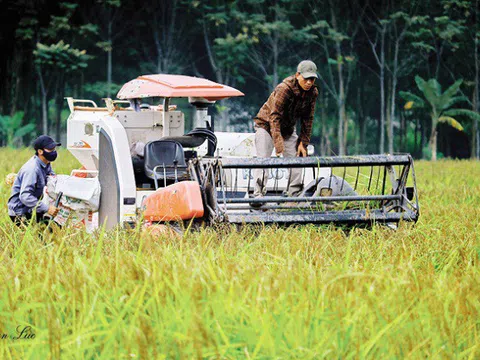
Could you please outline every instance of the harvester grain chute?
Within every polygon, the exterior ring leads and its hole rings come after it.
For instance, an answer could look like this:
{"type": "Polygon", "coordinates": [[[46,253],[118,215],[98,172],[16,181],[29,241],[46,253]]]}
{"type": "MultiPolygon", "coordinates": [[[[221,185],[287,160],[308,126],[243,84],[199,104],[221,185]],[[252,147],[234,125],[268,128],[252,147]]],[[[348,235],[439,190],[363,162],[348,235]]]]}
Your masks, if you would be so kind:
{"type": "MultiPolygon", "coordinates": [[[[99,222],[111,228],[117,225],[136,224],[142,219],[150,223],[186,221],[209,225],[220,222],[239,224],[255,223],[298,224],[344,223],[351,224],[382,222],[392,224],[401,221],[416,221],[419,213],[418,199],[412,158],[408,155],[371,155],[347,157],[256,158],[253,133],[214,132],[213,120],[208,114],[208,107],[219,100],[234,96],[244,96],[241,92],[233,88],[203,79],[178,75],[145,75],[126,83],[117,95],[120,100],[104,99],[106,107],[98,107],[93,101],[67,98],[70,110],[67,138],[68,148],[83,166],[83,170],[74,171],[87,177],[98,176],[101,187],[99,222]],[[185,114],[170,103],[173,98],[186,97],[193,107],[193,130],[185,134],[185,114]],[[296,197],[285,197],[290,185],[289,172],[291,168],[302,168],[303,192],[296,197]],[[267,173],[267,194],[261,198],[253,198],[253,172],[256,168],[267,173]],[[160,105],[147,105],[144,98],[163,99],[160,105]]],[[[309,155],[314,154],[310,146],[309,155]]]]}

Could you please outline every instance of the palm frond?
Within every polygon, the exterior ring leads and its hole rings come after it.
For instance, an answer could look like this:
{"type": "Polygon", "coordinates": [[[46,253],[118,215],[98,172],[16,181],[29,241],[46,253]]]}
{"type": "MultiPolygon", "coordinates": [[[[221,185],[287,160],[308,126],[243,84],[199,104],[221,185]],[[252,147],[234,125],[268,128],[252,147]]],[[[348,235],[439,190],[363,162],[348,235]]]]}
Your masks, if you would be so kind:
{"type": "Polygon", "coordinates": [[[11,126],[14,128],[18,128],[21,124],[23,120],[24,112],[22,111],[18,111],[12,116],[11,117],[11,126]]]}
{"type": "Polygon", "coordinates": [[[422,92],[425,97],[425,98],[432,107],[433,112],[438,112],[438,97],[436,94],[436,90],[425,81],[424,79],[417,75],[416,77],[415,75],[415,80],[418,88],[422,92]]]}
{"type": "Polygon", "coordinates": [[[21,127],[15,131],[14,136],[16,138],[21,138],[26,135],[31,133],[35,130],[36,126],[36,125],[31,123],[21,127]]]}
{"type": "Polygon", "coordinates": [[[444,105],[450,102],[448,101],[456,95],[463,81],[463,79],[459,79],[452,85],[447,89],[445,91],[440,97],[439,100],[439,106],[440,104],[442,110],[447,108],[449,107],[444,105]]]}
{"type": "Polygon", "coordinates": [[[453,97],[452,97],[443,104],[442,108],[444,109],[448,109],[457,103],[462,102],[468,102],[468,98],[464,96],[455,96],[453,97]]]}
{"type": "Polygon", "coordinates": [[[441,96],[442,92],[440,83],[434,78],[427,80],[427,82],[428,86],[434,90],[435,94],[437,97],[441,96]]]}
{"type": "Polygon", "coordinates": [[[460,131],[463,131],[463,127],[457,120],[452,117],[448,116],[440,116],[438,119],[439,122],[443,122],[448,124],[454,128],[460,131]]]}
{"type": "Polygon", "coordinates": [[[449,109],[444,112],[443,115],[452,117],[455,116],[466,116],[473,120],[479,121],[480,123],[480,114],[477,112],[471,110],[465,109],[449,109]]]}
{"type": "Polygon", "coordinates": [[[423,99],[416,95],[410,92],[408,92],[400,91],[399,94],[401,98],[408,102],[413,102],[413,108],[420,108],[425,106],[425,103],[423,99]]]}

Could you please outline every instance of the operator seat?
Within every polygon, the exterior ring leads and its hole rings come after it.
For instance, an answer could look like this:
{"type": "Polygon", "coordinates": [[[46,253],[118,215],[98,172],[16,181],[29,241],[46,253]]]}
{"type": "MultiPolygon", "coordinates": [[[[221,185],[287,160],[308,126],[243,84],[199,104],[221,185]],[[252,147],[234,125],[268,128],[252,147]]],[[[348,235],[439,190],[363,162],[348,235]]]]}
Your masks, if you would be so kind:
{"type": "Polygon", "coordinates": [[[162,180],[164,186],[171,183],[189,179],[183,148],[179,142],[172,140],[157,140],[149,142],[145,145],[144,156],[144,165],[145,175],[149,178],[154,180],[156,190],[158,187],[158,180],[162,180]]]}
{"type": "Polygon", "coordinates": [[[189,148],[194,148],[199,146],[203,144],[207,140],[210,146],[209,145],[207,156],[214,156],[215,151],[217,146],[217,139],[213,131],[209,129],[205,128],[195,128],[188,133],[184,135],[180,136],[170,136],[164,137],[159,140],[172,140],[177,142],[184,147],[189,148]]]}

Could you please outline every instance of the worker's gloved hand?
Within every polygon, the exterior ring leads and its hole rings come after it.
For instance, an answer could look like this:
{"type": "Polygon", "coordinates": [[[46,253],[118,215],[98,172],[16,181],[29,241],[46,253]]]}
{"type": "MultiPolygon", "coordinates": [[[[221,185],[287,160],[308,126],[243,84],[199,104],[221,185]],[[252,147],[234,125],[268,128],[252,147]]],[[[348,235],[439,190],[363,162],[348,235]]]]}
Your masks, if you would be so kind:
{"type": "Polygon", "coordinates": [[[307,155],[307,151],[304,146],[302,142],[300,142],[298,146],[297,152],[297,156],[300,157],[306,157],[307,155]]]}
{"type": "Polygon", "coordinates": [[[50,205],[47,213],[51,216],[54,217],[58,214],[59,208],[56,207],[52,205],[50,205]]]}

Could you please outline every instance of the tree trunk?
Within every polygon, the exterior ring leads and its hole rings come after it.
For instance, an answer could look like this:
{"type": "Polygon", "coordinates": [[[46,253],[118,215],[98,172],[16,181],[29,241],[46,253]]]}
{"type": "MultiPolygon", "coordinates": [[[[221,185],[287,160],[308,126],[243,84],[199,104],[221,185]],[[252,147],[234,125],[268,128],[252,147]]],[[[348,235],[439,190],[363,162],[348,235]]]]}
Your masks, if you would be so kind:
{"type": "Polygon", "coordinates": [[[348,147],[347,149],[348,140],[347,142],[348,136],[348,118],[346,113],[346,109],[345,98],[342,105],[342,115],[344,120],[343,131],[344,136],[343,141],[344,155],[347,155],[348,151],[347,152],[348,147]]]}
{"type": "Polygon", "coordinates": [[[443,50],[443,45],[441,45],[440,48],[436,47],[436,62],[435,79],[438,80],[439,78],[439,74],[441,65],[441,61],[443,50]]]}
{"type": "Polygon", "coordinates": [[[338,144],[339,146],[338,151],[340,156],[347,154],[345,150],[344,135],[344,127],[346,114],[345,113],[345,99],[343,79],[341,67],[343,65],[339,64],[337,69],[339,78],[339,97],[337,102],[339,119],[338,120],[338,144]]]}
{"type": "Polygon", "coordinates": [[[405,151],[404,147],[404,143],[405,135],[404,137],[405,125],[405,118],[400,111],[400,131],[399,148],[401,152],[403,152],[405,151]]]}
{"type": "MultiPolygon", "coordinates": [[[[475,111],[479,112],[480,108],[480,86],[479,82],[480,80],[479,75],[480,70],[478,53],[479,39],[479,35],[477,31],[475,38],[475,78],[476,100],[476,107],[475,111]]],[[[480,131],[477,120],[475,121],[476,137],[476,142],[475,140],[476,147],[474,152],[477,159],[480,159],[480,131]]],[[[478,29],[479,19],[478,20],[479,11],[478,13],[479,6],[478,2],[480,1],[476,0],[476,4],[475,8],[477,9],[475,15],[476,29],[478,29]]]]}
{"type": "Polygon", "coordinates": [[[390,122],[388,130],[389,134],[389,153],[393,154],[394,150],[394,133],[393,124],[395,117],[396,86],[397,86],[398,59],[399,45],[399,40],[397,40],[395,44],[394,57],[393,71],[392,76],[392,84],[391,99],[390,118],[390,122]]]}
{"type": "Polygon", "coordinates": [[[385,151],[384,145],[385,143],[385,30],[382,30],[381,37],[380,72],[380,83],[381,101],[380,108],[381,106],[380,113],[380,140],[379,151],[382,155],[385,151]]]}
{"type": "Polygon", "coordinates": [[[415,121],[414,146],[414,153],[416,157],[421,157],[421,155],[419,156],[418,153],[418,146],[419,148],[418,139],[418,135],[420,131],[420,126],[418,117],[416,117],[415,121]]]}
{"type": "Polygon", "coordinates": [[[325,146],[326,140],[325,138],[326,128],[324,123],[322,123],[321,131],[320,146],[320,152],[319,150],[320,156],[326,156],[325,153],[325,146]]]}
{"type": "Polygon", "coordinates": [[[423,151],[426,146],[428,129],[426,125],[426,123],[425,121],[420,123],[421,127],[420,136],[420,149],[421,159],[424,156],[423,151]]]}
{"type": "Polygon", "coordinates": [[[60,140],[61,132],[61,114],[63,106],[64,84],[64,74],[63,74],[59,76],[57,89],[56,92],[55,103],[56,115],[55,113],[56,118],[55,120],[56,128],[55,135],[58,142],[60,140]]]}
{"type": "Polygon", "coordinates": [[[113,21],[109,20],[108,27],[108,41],[110,46],[107,52],[107,97],[110,98],[111,96],[112,73],[112,54],[113,50],[112,35],[112,22],[113,21]]]}
{"type": "Polygon", "coordinates": [[[274,45],[272,50],[273,60],[273,67],[272,80],[270,88],[270,92],[274,92],[273,91],[278,84],[279,80],[278,71],[278,56],[279,58],[278,44],[275,40],[274,45]]]}
{"type": "Polygon", "coordinates": [[[480,159],[480,145],[479,147],[480,141],[480,130],[477,123],[476,140],[477,147],[476,150],[476,158],[479,159],[480,159]]]}
{"type": "Polygon", "coordinates": [[[355,141],[354,144],[355,154],[359,154],[360,152],[360,128],[359,126],[355,126],[355,130],[356,130],[354,134],[355,141]]]}
{"type": "MultiPolygon", "coordinates": [[[[272,83],[270,91],[272,92],[278,84],[279,79],[278,72],[279,47],[279,35],[278,31],[275,31],[273,35],[272,53],[273,59],[273,64],[272,83]]],[[[278,21],[278,10],[276,6],[275,11],[275,21],[278,21]]]]}
{"type": "Polygon", "coordinates": [[[19,92],[20,85],[21,79],[19,75],[17,75],[15,83],[15,87],[12,99],[11,111],[10,112],[12,116],[14,115],[17,110],[17,103],[19,92]]]}
{"type": "Polygon", "coordinates": [[[57,126],[60,117],[58,113],[57,102],[58,104],[58,97],[59,87],[60,77],[57,77],[57,78],[53,95],[54,105],[54,110],[53,123],[51,126],[52,137],[54,137],[58,138],[56,131],[57,130],[57,126]]]}
{"type": "Polygon", "coordinates": [[[326,156],[326,144],[327,136],[326,121],[326,117],[325,110],[327,105],[327,101],[326,97],[324,93],[323,87],[319,87],[319,94],[318,98],[319,98],[322,104],[320,106],[320,116],[321,128],[320,149],[320,155],[322,156],[326,156]]]}
{"type": "Polygon", "coordinates": [[[107,97],[109,98],[111,97],[111,93],[112,75],[112,50],[109,50],[107,53],[107,97]]]}
{"type": "Polygon", "coordinates": [[[42,92],[42,130],[43,134],[47,134],[48,132],[48,124],[47,105],[48,101],[47,99],[47,95],[42,92]]]}
{"type": "Polygon", "coordinates": [[[363,106],[364,102],[363,101],[365,91],[364,90],[364,86],[363,81],[358,89],[357,96],[357,106],[358,118],[357,135],[358,143],[356,149],[357,154],[364,153],[365,145],[365,132],[364,134],[365,126],[365,115],[363,106]]]}
{"type": "MultiPolygon", "coordinates": [[[[338,85],[338,96],[337,103],[339,119],[338,120],[338,132],[337,134],[339,147],[338,148],[338,155],[342,156],[346,154],[346,136],[344,127],[346,123],[346,98],[344,81],[343,72],[342,56],[341,45],[339,41],[335,41],[335,45],[337,60],[337,72],[339,84],[338,85]]],[[[331,6],[330,12],[331,14],[332,26],[335,31],[337,28],[336,18],[333,10],[333,6],[331,6]]],[[[332,3],[330,0],[330,6],[332,3]]]]}
{"type": "MultiPolygon", "coordinates": [[[[478,123],[476,120],[472,120],[473,124],[472,125],[472,134],[471,145],[470,152],[471,150],[470,157],[475,160],[477,154],[476,153],[477,144],[476,141],[477,139],[478,123]]],[[[472,99],[472,109],[473,111],[477,111],[478,106],[477,89],[477,83],[475,83],[472,99]]]]}
{"type": "Polygon", "coordinates": [[[215,73],[216,77],[216,81],[219,83],[224,84],[223,79],[222,71],[221,70],[217,65],[215,59],[215,57],[211,48],[212,48],[209,37],[205,21],[202,22],[203,28],[203,35],[205,47],[207,51],[208,58],[213,71],[215,73]]]}
{"type": "Polygon", "coordinates": [[[438,130],[437,132],[437,127],[432,121],[432,126],[430,138],[429,142],[431,151],[431,159],[432,161],[436,161],[437,159],[437,138],[438,130]]]}
{"type": "Polygon", "coordinates": [[[25,62],[22,42],[16,42],[16,46],[14,46],[14,54],[12,62],[12,68],[11,73],[15,80],[13,84],[13,92],[11,100],[11,106],[10,113],[12,116],[16,113],[18,106],[17,108],[18,99],[24,91],[22,87],[22,77],[23,79],[22,64],[25,62]]]}
{"type": "MultiPolygon", "coordinates": [[[[386,140],[385,138],[386,146],[386,151],[390,154],[392,154],[389,149],[390,149],[390,138],[391,140],[390,131],[391,125],[393,121],[393,120],[390,115],[390,111],[388,111],[389,106],[391,98],[391,93],[387,90],[386,90],[385,109],[386,125],[385,123],[386,135],[386,140]]],[[[391,79],[387,79],[385,88],[387,89],[391,89],[391,85],[390,83],[391,79]]]]}
{"type": "MultiPolygon", "coordinates": [[[[475,82],[473,98],[473,111],[479,112],[479,90],[480,92],[479,85],[479,81],[480,81],[479,77],[480,67],[478,53],[478,34],[475,34],[474,58],[475,68],[475,82]]],[[[480,158],[480,154],[479,133],[478,123],[476,120],[472,120],[473,122],[472,134],[471,149],[471,158],[480,158]]],[[[478,6],[478,1],[476,1],[476,2],[478,6]]]]}
{"type": "Polygon", "coordinates": [[[41,93],[42,113],[42,130],[43,134],[47,134],[48,132],[48,119],[47,104],[48,106],[47,91],[42,74],[40,68],[37,68],[37,74],[38,72],[41,93]]]}

